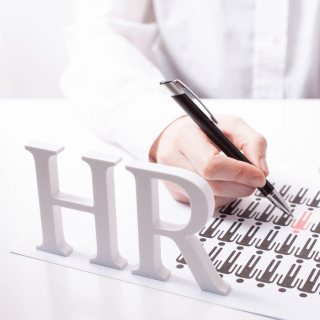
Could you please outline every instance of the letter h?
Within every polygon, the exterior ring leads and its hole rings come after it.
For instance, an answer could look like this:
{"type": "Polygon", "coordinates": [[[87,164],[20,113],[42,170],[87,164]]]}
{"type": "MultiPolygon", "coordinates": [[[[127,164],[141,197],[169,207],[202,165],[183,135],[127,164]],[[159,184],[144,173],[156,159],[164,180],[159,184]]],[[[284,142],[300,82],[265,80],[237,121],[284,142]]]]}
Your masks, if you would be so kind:
{"type": "Polygon", "coordinates": [[[95,257],[89,260],[90,262],[96,264],[117,269],[122,269],[128,262],[121,256],[118,248],[115,201],[114,180],[114,166],[120,162],[122,158],[94,152],[88,152],[81,158],[91,167],[93,191],[93,200],[60,192],[57,164],[57,155],[64,150],[63,146],[33,141],[25,145],[25,149],[31,152],[34,158],[36,171],[43,241],[42,245],[36,247],[38,250],[63,256],[68,256],[72,251],[72,247],[65,241],[64,237],[62,220],[61,207],[92,213],[95,218],[97,252],[95,257]]]}

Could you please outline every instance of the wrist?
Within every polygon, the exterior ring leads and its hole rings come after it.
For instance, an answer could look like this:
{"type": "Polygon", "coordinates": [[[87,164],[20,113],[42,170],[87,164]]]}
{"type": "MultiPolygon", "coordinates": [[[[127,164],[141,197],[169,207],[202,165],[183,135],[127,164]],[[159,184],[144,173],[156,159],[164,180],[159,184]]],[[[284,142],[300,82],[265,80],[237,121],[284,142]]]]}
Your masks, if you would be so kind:
{"type": "Polygon", "coordinates": [[[176,119],[172,122],[162,131],[153,144],[150,149],[149,154],[149,162],[156,163],[158,163],[157,158],[157,154],[159,143],[165,131],[177,121],[182,118],[187,117],[187,115],[185,115],[176,119]]]}

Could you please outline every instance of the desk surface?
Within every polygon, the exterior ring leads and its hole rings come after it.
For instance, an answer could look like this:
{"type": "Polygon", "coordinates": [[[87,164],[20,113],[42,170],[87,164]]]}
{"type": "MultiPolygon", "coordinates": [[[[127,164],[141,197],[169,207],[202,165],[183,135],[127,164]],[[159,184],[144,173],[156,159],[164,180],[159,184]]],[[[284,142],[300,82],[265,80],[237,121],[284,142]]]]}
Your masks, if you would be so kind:
{"type": "MultiPolygon", "coordinates": [[[[78,175],[84,167],[76,165],[71,168],[64,168],[64,162],[67,158],[75,163],[81,163],[80,156],[88,150],[93,150],[122,156],[124,161],[129,160],[130,156],[120,149],[97,138],[85,126],[65,100],[0,100],[0,145],[1,149],[0,168],[0,300],[1,318],[13,320],[20,319],[74,319],[78,320],[111,319],[213,319],[259,319],[263,317],[166,293],[143,287],[11,254],[9,252],[14,244],[22,239],[32,230],[39,227],[39,214],[31,198],[35,193],[34,186],[35,181],[32,158],[24,149],[24,144],[32,140],[37,140],[65,145],[67,151],[60,155],[62,167],[60,181],[62,190],[80,195],[84,192],[80,177],[78,182],[78,175]]],[[[320,149],[317,142],[320,137],[320,100],[255,101],[251,100],[207,100],[214,113],[239,115],[251,126],[264,135],[268,141],[268,151],[267,158],[269,162],[295,167],[300,171],[308,171],[320,177],[318,169],[320,165],[320,149]]]]}

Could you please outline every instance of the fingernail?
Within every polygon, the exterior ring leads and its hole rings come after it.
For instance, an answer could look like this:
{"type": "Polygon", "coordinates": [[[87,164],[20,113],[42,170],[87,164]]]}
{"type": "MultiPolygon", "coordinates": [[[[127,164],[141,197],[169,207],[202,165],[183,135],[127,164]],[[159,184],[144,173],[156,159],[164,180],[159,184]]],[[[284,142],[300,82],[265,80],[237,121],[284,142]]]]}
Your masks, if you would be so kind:
{"type": "Polygon", "coordinates": [[[251,186],[255,187],[262,186],[264,182],[262,178],[258,176],[253,176],[250,180],[249,182],[251,186]]]}
{"type": "Polygon", "coordinates": [[[260,163],[262,171],[266,174],[270,173],[269,172],[266,160],[266,157],[261,157],[260,159],[260,163]]]}

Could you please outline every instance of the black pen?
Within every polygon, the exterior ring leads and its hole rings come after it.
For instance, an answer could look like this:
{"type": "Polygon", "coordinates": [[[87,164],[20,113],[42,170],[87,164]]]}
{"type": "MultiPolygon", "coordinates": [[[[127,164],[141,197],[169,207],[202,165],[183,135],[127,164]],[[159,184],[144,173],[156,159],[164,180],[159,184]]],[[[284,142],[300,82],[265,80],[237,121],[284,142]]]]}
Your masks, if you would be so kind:
{"type": "MultiPolygon", "coordinates": [[[[173,93],[172,97],[192,119],[192,120],[196,122],[203,131],[214,143],[217,146],[223,151],[226,156],[252,164],[243,154],[224,134],[216,125],[218,122],[211,113],[194,93],[184,84],[179,80],[175,80],[173,81],[163,81],[159,84],[166,86],[173,93]],[[195,99],[195,102],[192,100],[195,99]]],[[[263,195],[271,201],[274,205],[287,214],[293,216],[289,206],[268,180],[266,180],[266,184],[262,187],[258,188],[263,195]]]]}

